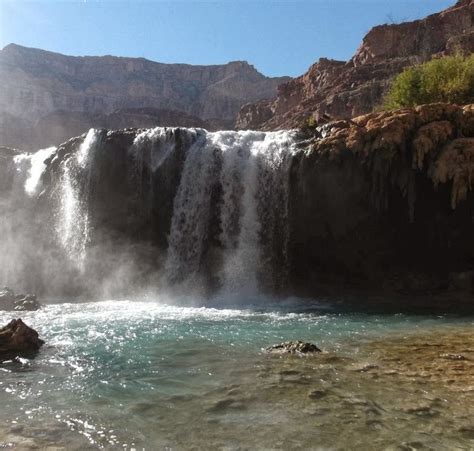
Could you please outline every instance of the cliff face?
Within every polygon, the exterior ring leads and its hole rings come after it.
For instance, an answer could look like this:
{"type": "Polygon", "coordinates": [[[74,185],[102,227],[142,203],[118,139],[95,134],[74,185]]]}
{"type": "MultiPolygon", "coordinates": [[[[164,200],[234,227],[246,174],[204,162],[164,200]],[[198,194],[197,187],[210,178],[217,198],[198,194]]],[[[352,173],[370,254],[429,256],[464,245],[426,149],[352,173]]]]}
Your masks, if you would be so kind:
{"type": "Polygon", "coordinates": [[[373,28],[365,37],[354,57],[348,62],[321,59],[310,68],[307,73],[280,86],[276,100],[245,105],[240,111],[236,125],[238,129],[259,129],[270,130],[296,127],[311,115],[317,118],[327,113],[336,118],[347,118],[368,113],[381,102],[392,78],[406,67],[426,61],[437,55],[447,54],[460,50],[467,52],[474,52],[474,0],[461,0],[449,9],[417,21],[393,25],[384,25],[373,28]]]}
{"type": "Polygon", "coordinates": [[[456,301],[464,295],[472,302],[474,290],[474,211],[474,106],[435,104],[412,109],[371,114],[328,124],[315,136],[291,133],[225,132],[214,134],[192,129],[118,130],[97,130],[64,143],[46,158],[46,168],[36,195],[22,200],[20,175],[38,174],[38,160],[32,172],[23,156],[20,169],[10,162],[16,152],[0,148],[5,176],[0,178],[0,203],[5,220],[0,223],[1,236],[14,238],[0,240],[7,247],[0,255],[0,271],[17,262],[13,272],[31,290],[99,290],[106,279],[115,287],[133,287],[179,280],[212,290],[230,281],[231,289],[248,287],[252,279],[260,281],[262,289],[280,293],[316,295],[327,288],[336,289],[345,285],[378,291],[426,294],[444,294],[456,301]],[[76,266],[79,260],[84,262],[82,274],[76,266]]]}
{"type": "MultiPolygon", "coordinates": [[[[388,288],[400,291],[426,293],[452,289],[456,278],[452,273],[473,271],[474,243],[472,229],[474,222],[474,196],[472,190],[472,178],[474,174],[474,107],[437,104],[411,109],[371,114],[330,124],[323,131],[324,138],[315,138],[304,143],[305,149],[294,158],[291,179],[291,254],[292,281],[304,287],[317,286],[320,281],[347,281],[380,289],[388,288]]],[[[472,294],[474,287],[474,272],[467,279],[468,291],[472,294]]]]}
{"type": "MultiPolygon", "coordinates": [[[[123,110],[150,108],[170,111],[174,111],[173,124],[167,123],[159,117],[153,125],[178,125],[182,126],[199,125],[199,121],[209,121],[212,127],[231,127],[241,106],[247,102],[274,97],[277,86],[289,78],[267,78],[246,62],[236,61],[224,65],[200,66],[155,63],[142,58],[96,57],[73,57],[11,44],[0,51],[0,145],[34,148],[38,146],[34,138],[27,135],[23,140],[22,133],[28,133],[28,128],[41,126],[38,122],[49,114],[49,125],[55,116],[72,115],[77,122],[78,113],[86,123],[95,116],[115,114],[118,124],[126,123],[127,113],[118,118],[123,110]],[[190,116],[197,118],[190,124],[190,116]]],[[[39,146],[59,144],[57,133],[48,140],[48,130],[42,130],[44,140],[39,146]]],[[[145,118],[142,123],[133,122],[128,125],[146,127],[150,125],[145,118]]],[[[74,128],[69,132],[67,128],[62,136],[72,136],[78,131],[74,128]]],[[[102,126],[102,121],[96,127],[102,126]]]]}
{"type": "Polygon", "coordinates": [[[34,150],[62,143],[74,136],[79,136],[91,128],[121,129],[128,128],[152,128],[158,126],[198,127],[213,130],[219,127],[223,122],[207,121],[180,111],[151,108],[130,108],[115,111],[109,114],[104,114],[59,110],[39,117],[33,124],[28,120],[5,114],[0,116],[0,136],[4,145],[30,150],[34,150]]]}

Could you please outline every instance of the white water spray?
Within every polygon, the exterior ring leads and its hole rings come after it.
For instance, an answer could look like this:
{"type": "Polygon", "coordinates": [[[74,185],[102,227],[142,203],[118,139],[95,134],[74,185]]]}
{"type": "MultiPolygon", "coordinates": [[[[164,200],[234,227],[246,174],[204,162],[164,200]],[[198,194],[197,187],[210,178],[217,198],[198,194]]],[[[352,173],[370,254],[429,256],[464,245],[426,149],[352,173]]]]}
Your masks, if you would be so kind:
{"type": "Polygon", "coordinates": [[[206,238],[208,237],[212,188],[216,179],[217,169],[217,161],[215,157],[216,151],[212,141],[208,140],[205,133],[197,131],[200,135],[197,140],[188,150],[179,188],[174,203],[174,209],[169,240],[169,245],[167,259],[165,266],[168,279],[172,282],[178,279],[183,279],[184,275],[193,276],[198,272],[206,238]]]}
{"type": "MultiPolygon", "coordinates": [[[[221,279],[223,290],[230,293],[256,294],[259,290],[259,275],[272,270],[265,262],[262,235],[264,226],[266,226],[266,241],[271,242],[271,230],[274,217],[279,214],[287,215],[287,198],[281,203],[275,202],[276,199],[263,195],[269,190],[272,194],[281,189],[287,191],[289,182],[287,170],[283,163],[292,152],[293,144],[293,137],[291,133],[285,132],[268,133],[245,131],[234,134],[232,146],[222,145],[224,160],[222,175],[223,201],[221,212],[222,241],[225,251],[221,279]],[[228,239],[235,227],[235,222],[227,220],[238,207],[238,236],[233,240],[228,239]],[[235,193],[240,193],[240,200],[236,199],[235,193]],[[229,172],[232,176],[228,177],[229,172]]],[[[280,244],[284,249],[287,245],[287,241],[283,240],[280,244]]]]}
{"type": "Polygon", "coordinates": [[[30,196],[37,194],[41,185],[41,178],[46,167],[45,161],[53,155],[57,148],[55,147],[48,147],[50,148],[41,149],[34,153],[30,154],[22,154],[13,158],[18,172],[24,171],[24,165],[29,166],[26,180],[24,184],[25,192],[30,196]]]}
{"type": "MultiPolygon", "coordinates": [[[[174,207],[166,269],[171,281],[177,278],[191,278],[199,271],[205,252],[210,249],[205,245],[210,237],[211,221],[216,212],[211,208],[219,208],[220,243],[223,249],[223,260],[219,278],[223,290],[232,293],[236,292],[254,294],[259,290],[259,274],[268,269],[265,260],[264,241],[271,244],[274,225],[262,221],[272,222],[277,217],[288,219],[288,196],[276,195],[288,192],[289,166],[284,163],[292,153],[294,137],[292,132],[279,132],[269,133],[244,131],[207,133],[189,150],[174,207]],[[221,203],[217,206],[211,202],[217,186],[221,188],[221,203]],[[262,240],[263,227],[268,235],[262,240]]],[[[288,246],[285,237],[279,245],[283,247],[288,246]]]]}
{"type": "Polygon", "coordinates": [[[69,257],[76,263],[78,268],[83,269],[89,235],[89,199],[91,168],[91,156],[100,141],[100,131],[91,128],[78,151],[72,156],[63,161],[59,197],[59,209],[57,225],[57,232],[62,245],[69,257]]]}

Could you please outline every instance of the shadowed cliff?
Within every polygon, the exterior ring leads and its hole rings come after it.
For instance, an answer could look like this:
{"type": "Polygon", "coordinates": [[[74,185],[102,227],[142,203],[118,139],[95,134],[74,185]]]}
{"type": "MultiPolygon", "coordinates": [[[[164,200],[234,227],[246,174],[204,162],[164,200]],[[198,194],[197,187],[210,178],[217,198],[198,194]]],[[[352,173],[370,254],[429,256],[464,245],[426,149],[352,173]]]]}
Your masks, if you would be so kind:
{"type": "MultiPolygon", "coordinates": [[[[312,294],[356,289],[426,295],[444,295],[451,302],[472,302],[474,274],[474,208],[472,186],[474,170],[474,108],[435,103],[412,109],[372,114],[329,124],[310,133],[209,132],[199,129],[93,130],[50,151],[38,189],[25,200],[19,175],[2,187],[2,199],[9,199],[5,227],[11,214],[22,227],[5,229],[1,236],[10,236],[8,257],[0,266],[9,269],[16,257],[16,279],[30,281],[38,291],[95,292],[104,286],[117,292],[152,286],[159,290],[185,284],[207,294],[220,290],[254,289],[281,294],[301,293],[312,294]],[[18,252],[19,244],[25,244],[24,252],[18,252]]],[[[27,166],[9,165],[14,174],[27,174],[29,159],[22,160],[27,166]]],[[[6,150],[2,158],[11,159],[12,151],[6,150]]]]}

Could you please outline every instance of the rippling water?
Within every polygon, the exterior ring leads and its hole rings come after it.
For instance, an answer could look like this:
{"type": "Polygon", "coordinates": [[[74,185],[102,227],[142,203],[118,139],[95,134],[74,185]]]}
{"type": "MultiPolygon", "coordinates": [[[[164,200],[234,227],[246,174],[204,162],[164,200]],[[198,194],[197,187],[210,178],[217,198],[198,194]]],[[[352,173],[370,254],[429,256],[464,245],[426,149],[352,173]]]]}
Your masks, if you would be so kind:
{"type": "MultiPolygon", "coordinates": [[[[305,302],[257,303],[244,308],[181,307],[154,302],[107,301],[102,302],[50,304],[37,312],[22,314],[25,322],[36,329],[47,343],[35,359],[0,364],[0,442],[25,447],[63,446],[69,449],[104,448],[137,449],[307,449],[312,448],[363,449],[474,448],[474,390],[473,367],[467,366],[474,357],[474,343],[470,340],[474,319],[442,316],[381,315],[335,312],[319,304],[305,302]],[[273,356],[262,352],[262,347],[292,339],[314,342],[326,352],[315,357],[273,356]],[[458,383],[448,380],[449,371],[459,374],[458,383]],[[439,358],[439,366],[429,366],[439,358]],[[462,361],[455,352],[463,352],[462,361]]],[[[1,312],[0,321],[5,324],[13,315],[1,312]]]]}

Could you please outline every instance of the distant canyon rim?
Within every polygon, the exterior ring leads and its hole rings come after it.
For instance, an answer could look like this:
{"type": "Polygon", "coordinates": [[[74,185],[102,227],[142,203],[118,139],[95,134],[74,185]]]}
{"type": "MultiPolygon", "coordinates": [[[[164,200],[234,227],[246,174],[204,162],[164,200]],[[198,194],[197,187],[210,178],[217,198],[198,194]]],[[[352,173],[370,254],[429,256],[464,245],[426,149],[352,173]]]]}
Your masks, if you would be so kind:
{"type": "Polygon", "coordinates": [[[336,119],[343,119],[371,112],[382,100],[392,78],[406,67],[443,55],[459,52],[472,53],[474,49],[474,0],[461,0],[448,9],[413,22],[375,26],[366,36],[353,58],[346,62],[322,58],[303,75],[294,79],[287,77],[267,78],[244,60],[221,65],[207,66],[156,63],[142,58],[98,57],[73,57],[11,44],[0,51],[0,146],[31,150],[59,144],[92,128],[118,129],[127,127],[146,128],[157,126],[201,127],[211,131],[229,129],[279,130],[297,127],[310,116],[317,118],[327,114],[336,119]]]}

